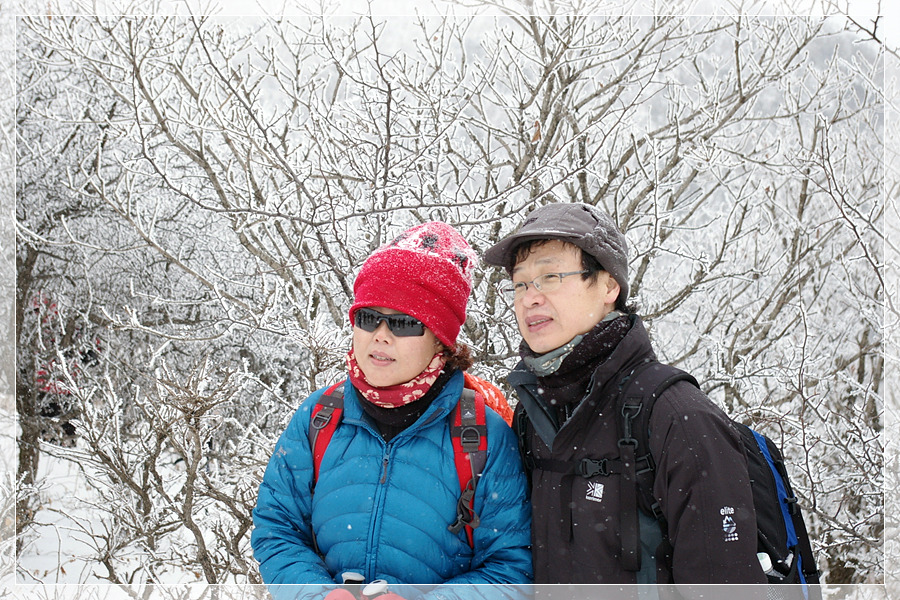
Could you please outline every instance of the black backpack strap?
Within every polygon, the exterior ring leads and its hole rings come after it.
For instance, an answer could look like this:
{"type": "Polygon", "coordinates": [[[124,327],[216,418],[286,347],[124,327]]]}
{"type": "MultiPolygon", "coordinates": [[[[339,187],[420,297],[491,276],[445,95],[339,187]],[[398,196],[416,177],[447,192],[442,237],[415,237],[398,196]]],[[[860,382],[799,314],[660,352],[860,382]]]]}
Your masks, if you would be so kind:
{"type": "Polygon", "coordinates": [[[514,410],[512,428],[516,435],[520,454],[527,479],[528,490],[530,490],[532,481],[532,473],[534,469],[534,457],[529,440],[528,433],[528,417],[523,404],[519,401],[514,410]]]}
{"type": "Polygon", "coordinates": [[[560,516],[562,530],[567,531],[570,540],[574,538],[573,519],[572,515],[573,511],[572,480],[578,476],[588,479],[613,475],[624,475],[623,460],[619,458],[607,458],[599,459],[583,458],[579,461],[573,460],[568,461],[551,459],[532,458],[533,468],[537,470],[556,472],[563,475],[559,487],[560,498],[559,503],[562,512],[560,516]]]}
{"type": "MultiPolygon", "coordinates": [[[[533,470],[555,471],[565,473],[559,489],[561,497],[559,506],[568,508],[571,504],[571,487],[566,480],[579,474],[580,463],[535,458],[528,442],[528,422],[547,447],[552,449],[554,440],[560,427],[557,417],[538,397],[538,385],[536,376],[524,367],[521,361],[506,379],[515,388],[519,401],[514,418],[514,426],[519,437],[520,447],[530,486],[533,470]]],[[[564,509],[562,516],[562,528],[570,533],[570,540],[573,534],[572,525],[571,510],[564,509]]],[[[586,469],[593,470],[586,465],[586,469]]]]}
{"type": "Polygon", "coordinates": [[[792,515],[795,529],[798,537],[798,548],[802,562],[802,572],[807,584],[820,584],[820,573],[812,549],[809,535],[804,521],[799,511],[792,515]]]}
{"type": "Polygon", "coordinates": [[[542,402],[538,398],[538,385],[536,376],[524,367],[524,363],[520,362],[508,376],[507,380],[516,391],[519,403],[532,426],[537,434],[544,442],[548,448],[552,448],[555,437],[560,426],[553,412],[542,402]]]}
{"type": "Polygon", "coordinates": [[[664,516],[652,493],[656,465],[650,451],[649,438],[649,420],[655,402],[664,391],[679,381],[687,381],[699,388],[697,381],[689,374],[672,366],[653,361],[648,361],[637,366],[621,383],[615,409],[619,427],[619,448],[622,465],[622,484],[620,488],[620,533],[623,568],[630,571],[639,571],[641,567],[640,528],[637,510],[641,508],[659,521],[663,536],[663,544],[667,543],[668,538],[664,516]]]}
{"type": "Polygon", "coordinates": [[[792,511],[792,518],[798,540],[798,548],[802,563],[802,572],[807,584],[820,584],[820,573],[812,549],[809,534],[800,510],[792,511]]]}

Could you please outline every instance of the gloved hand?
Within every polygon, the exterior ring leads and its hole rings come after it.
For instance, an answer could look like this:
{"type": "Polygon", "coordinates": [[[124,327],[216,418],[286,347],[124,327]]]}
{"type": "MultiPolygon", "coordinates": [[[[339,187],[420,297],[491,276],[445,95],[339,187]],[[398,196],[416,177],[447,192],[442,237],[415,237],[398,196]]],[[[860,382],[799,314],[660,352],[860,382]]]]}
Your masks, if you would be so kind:
{"type": "Polygon", "coordinates": [[[339,588],[331,591],[325,596],[324,600],[357,600],[355,596],[351,592],[346,589],[339,588]]]}

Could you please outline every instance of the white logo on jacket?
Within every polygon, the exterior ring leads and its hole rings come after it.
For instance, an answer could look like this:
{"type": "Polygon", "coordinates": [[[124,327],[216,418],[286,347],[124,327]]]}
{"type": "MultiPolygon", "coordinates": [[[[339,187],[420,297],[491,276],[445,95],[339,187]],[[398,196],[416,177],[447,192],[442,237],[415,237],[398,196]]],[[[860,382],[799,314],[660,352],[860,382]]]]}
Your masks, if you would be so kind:
{"type": "Polygon", "coordinates": [[[725,542],[738,541],[737,526],[732,516],[735,512],[733,507],[726,506],[721,509],[720,513],[723,517],[722,527],[725,534],[725,542]]]}
{"type": "Polygon", "coordinates": [[[588,482],[588,487],[586,496],[586,500],[597,502],[601,502],[603,497],[604,487],[604,483],[594,482],[588,482]]]}

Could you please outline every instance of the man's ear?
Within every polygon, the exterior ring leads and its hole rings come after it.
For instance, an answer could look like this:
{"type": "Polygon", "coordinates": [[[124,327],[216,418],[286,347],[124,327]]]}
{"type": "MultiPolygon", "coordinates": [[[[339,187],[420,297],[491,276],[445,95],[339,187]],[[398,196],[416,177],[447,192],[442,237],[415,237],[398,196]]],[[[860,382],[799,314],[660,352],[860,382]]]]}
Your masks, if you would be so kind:
{"type": "Polygon", "coordinates": [[[615,304],[621,289],[620,284],[611,276],[607,276],[607,294],[605,299],[608,304],[615,304]]]}

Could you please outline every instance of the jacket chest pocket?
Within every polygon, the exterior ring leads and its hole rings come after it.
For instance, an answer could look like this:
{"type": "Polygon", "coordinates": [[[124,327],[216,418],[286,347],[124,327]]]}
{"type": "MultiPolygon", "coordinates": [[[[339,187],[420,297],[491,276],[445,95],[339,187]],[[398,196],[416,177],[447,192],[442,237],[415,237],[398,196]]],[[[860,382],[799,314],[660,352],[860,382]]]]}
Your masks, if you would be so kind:
{"type": "Polygon", "coordinates": [[[570,542],[574,549],[573,558],[581,557],[588,558],[586,567],[595,568],[594,561],[597,556],[617,557],[620,553],[620,512],[619,508],[620,476],[614,474],[606,476],[599,475],[588,478],[579,475],[571,477],[568,486],[571,497],[568,510],[563,511],[569,514],[571,519],[570,542]]]}

